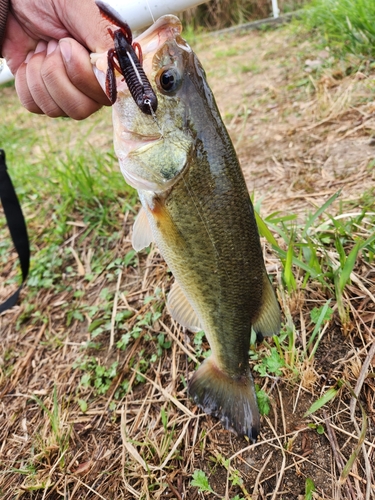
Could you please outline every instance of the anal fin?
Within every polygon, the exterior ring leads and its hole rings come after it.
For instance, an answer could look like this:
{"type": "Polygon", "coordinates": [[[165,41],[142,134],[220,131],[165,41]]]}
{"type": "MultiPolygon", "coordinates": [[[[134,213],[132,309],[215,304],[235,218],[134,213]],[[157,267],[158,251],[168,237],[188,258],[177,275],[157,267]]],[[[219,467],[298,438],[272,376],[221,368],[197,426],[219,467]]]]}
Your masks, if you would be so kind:
{"type": "Polygon", "coordinates": [[[263,289],[262,306],[257,318],[256,319],[253,324],[253,328],[257,334],[258,340],[265,336],[271,336],[276,335],[279,333],[281,326],[281,317],[280,308],[276,298],[276,296],[268,276],[264,270],[263,278],[264,282],[263,289]]]}

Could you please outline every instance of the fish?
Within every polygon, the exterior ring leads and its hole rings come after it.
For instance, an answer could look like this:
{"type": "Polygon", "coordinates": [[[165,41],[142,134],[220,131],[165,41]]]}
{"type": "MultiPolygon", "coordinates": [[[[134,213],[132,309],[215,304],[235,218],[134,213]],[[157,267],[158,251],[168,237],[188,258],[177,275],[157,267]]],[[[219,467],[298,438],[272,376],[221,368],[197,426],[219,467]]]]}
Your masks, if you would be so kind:
{"type": "MultiPolygon", "coordinates": [[[[278,334],[281,322],[280,308],[266,270],[254,210],[234,147],[222,120],[203,68],[197,56],[182,36],[182,24],[176,16],[167,15],[160,18],[135,40],[142,48],[144,70],[158,99],[158,109],[150,114],[141,113],[121,76],[117,74],[117,99],[113,106],[114,147],[124,179],[138,191],[142,207],[133,227],[132,246],[138,251],[155,242],[175,279],[167,300],[167,307],[174,320],[194,333],[203,329],[212,352],[188,381],[188,392],[193,401],[206,413],[219,419],[225,428],[254,442],[260,431],[260,417],[255,388],[249,364],[249,351],[252,328],[259,339],[278,334]]],[[[106,58],[96,57],[94,61],[98,78],[105,87],[106,58]]]]}

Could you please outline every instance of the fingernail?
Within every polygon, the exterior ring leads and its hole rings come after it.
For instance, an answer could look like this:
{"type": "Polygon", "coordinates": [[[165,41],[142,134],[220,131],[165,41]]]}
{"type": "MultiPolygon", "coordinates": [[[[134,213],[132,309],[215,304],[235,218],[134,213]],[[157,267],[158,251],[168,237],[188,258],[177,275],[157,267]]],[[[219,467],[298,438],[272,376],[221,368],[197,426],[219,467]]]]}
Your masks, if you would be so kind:
{"type": "Polygon", "coordinates": [[[45,51],[47,48],[47,43],[44,41],[39,41],[35,49],[34,54],[45,51]]]}
{"type": "Polygon", "coordinates": [[[51,54],[55,50],[58,45],[58,42],[55,40],[51,40],[48,42],[47,49],[47,55],[51,54]]]}
{"type": "Polygon", "coordinates": [[[28,63],[29,59],[30,60],[34,53],[34,51],[29,51],[27,55],[24,62],[27,63],[28,63]]]}
{"type": "Polygon", "coordinates": [[[71,58],[72,52],[72,48],[70,42],[69,42],[65,40],[60,40],[59,45],[61,53],[63,58],[66,63],[69,63],[71,58]]]}

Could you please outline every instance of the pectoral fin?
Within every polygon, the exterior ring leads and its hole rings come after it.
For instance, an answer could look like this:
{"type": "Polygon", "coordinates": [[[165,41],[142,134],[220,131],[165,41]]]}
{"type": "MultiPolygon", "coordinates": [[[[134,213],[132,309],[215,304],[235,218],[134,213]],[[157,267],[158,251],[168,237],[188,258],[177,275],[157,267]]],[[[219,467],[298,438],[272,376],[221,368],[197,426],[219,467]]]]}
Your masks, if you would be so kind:
{"type": "Polygon", "coordinates": [[[281,325],[281,315],[279,305],[276,298],[275,293],[266,272],[264,272],[263,279],[264,280],[263,291],[262,306],[259,314],[253,324],[253,328],[258,335],[258,341],[264,336],[269,336],[276,335],[279,333],[281,325]]]}
{"type": "Polygon", "coordinates": [[[137,252],[149,246],[153,240],[153,236],[152,231],[145,211],[142,207],[133,225],[132,244],[133,247],[137,252]]]}
{"type": "Polygon", "coordinates": [[[174,320],[191,331],[193,332],[197,332],[201,330],[201,325],[199,319],[196,314],[181,288],[179,284],[175,282],[172,287],[170,292],[168,296],[167,305],[169,311],[174,320]]]}

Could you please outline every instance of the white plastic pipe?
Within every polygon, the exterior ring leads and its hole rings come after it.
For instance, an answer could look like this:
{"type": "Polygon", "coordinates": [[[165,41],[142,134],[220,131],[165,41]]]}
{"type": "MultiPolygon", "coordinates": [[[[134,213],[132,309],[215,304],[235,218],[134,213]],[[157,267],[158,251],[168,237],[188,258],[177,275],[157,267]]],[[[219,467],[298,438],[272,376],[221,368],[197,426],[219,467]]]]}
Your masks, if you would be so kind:
{"type": "Polygon", "coordinates": [[[272,0],[272,4],[273,16],[274,18],[278,18],[279,16],[280,11],[278,7],[278,0],[272,0]]]}
{"type": "Polygon", "coordinates": [[[14,78],[12,73],[10,71],[5,61],[5,60],[0,58],[0,85],[6,83],[10,81],[14,78]]]}
{"type": "Polygon", "coordinates": [[[174,14],[176,15],[188,9],[206,2],[208,0],[123,0],[105,0],[104,2],[113,8],[120,15],[121,19],[127,22],[133,31],[137,31],[149,26],[156,20],[163,15],[170,14],[174,14]]]}
{"type": "MultiPolygon", "coordinates": [[[[206,2],[208,0],[107,0],[103,3],[106,3],[118,12],[121,18],[126,21],[134,32],[138,31],[150,25],[161,16],[167,14],[178,14],[185,10],[206,2]]],[[[13,79],[13,76],[4,60],[0,59],[0,85],[13,79]]]]}

